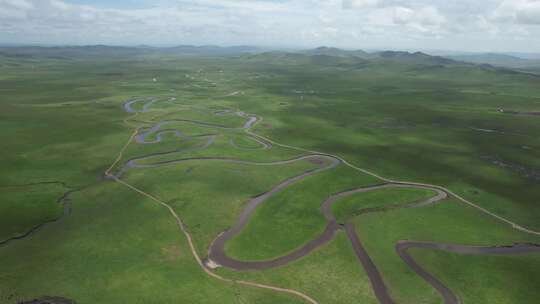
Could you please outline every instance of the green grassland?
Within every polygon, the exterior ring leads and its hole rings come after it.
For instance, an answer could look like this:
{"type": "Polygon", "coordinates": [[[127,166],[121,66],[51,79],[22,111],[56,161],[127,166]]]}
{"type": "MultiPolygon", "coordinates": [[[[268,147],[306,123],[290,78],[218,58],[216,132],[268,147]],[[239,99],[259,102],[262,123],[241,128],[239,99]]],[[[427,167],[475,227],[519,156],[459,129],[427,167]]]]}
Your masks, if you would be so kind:
{"type": "Polygon", "coordinates": [[[0,223],[0,242],[13,237],[22,236],[33,228],[45,222],[53,221],[61,216],[63,212],[63,207],[59,200],[67,190],[62,184],[54,183],[47,184],[21,185],[4,187],[0,188],[3,196],[2,203],[0,207],[1,220],[0,223]]]}
{"type": "Polygon", "coordinates": [[[196,263],[190,251],[185,238],[166,209],[118,184],[108,183],[77,193],[74,197],[74,211],[72,215],[59,222],[50,225],[32,237],[0,249],[0,257],[2,265],[0,295],[0,303],[13,303],[46,295],[54,295],[76,300],[80,303],[291,303],[302,303],[294,298],[270,292],[220,282],[207,276],[196,263]]]}
{"type": "Polygon", "coordinates": [[[538,228],[539,207],[535,199],[540,196],[538,184],[538,154],[540,126],[536,117],[519,117],[498,113],[497,108],[515,108],[538,109],[540,105],[538,86],[534,85],[535,77],[512,75],[468,67],[448,67],[411,72],[409,65],[371,64],[364,69],[347,71],[329,70],[322,72],[315,67],[305,67],[301,70],[283,66],[273,79],[258,83],[268,92],[280,96],[288,106],[280,112],[266,114],[266,121],[272,128],[259,127],[257,131],[284,142],[339,155],[360,166],[391,178],[418,181],[443,185],[495,212],[532,228],[538,228]],[[303,97],[293,94],[293,90],[316,91],[303,97]],[[464,93],[473,87],[487,94],[464,93]],[[493,159],[500,160],[501,165],[494,164],[493,159]]]}
{"type": "MultiPolygon", "coordinates": [[[[378,303],[370,289],[371,284],[358,262],[350,244],[343,231],[338,231],[335,239],[323,247],[318,249],[312,254],[281,268],[265,270],[260,272],[247,272],[241,273],[229,271],[224,271],[223,273],[239,278],[251,280],[255,279],[268,283],[278,283],[289,288],[295,288],[312,295],[322,303],[353,303],[357,301],[364,303],[378,303]]],[[[396,188],[389,188],[360,193],[341,199],[334,203],[332,210],[338,221],[348,219],[354,216],[355,212],[375,207],[405,204],[419,201],[436,195],[433,191],[418,189],[396,188]]],[[[268,231],[259,230],[260,235],[254,236],[250,241],[255,243],[250,245],[247,241],[242,245],[242,236],[232,240],[232,249],[244,245],[244,251],[237,248],[237,252],[260,251],[256,246],[266,246],[262,241],[257,242],[257,238],[265,237],[264,241],[272,240],[271,236],[272,231],[289,231],[288,235],[299,226],[282,228],[277,223],[275,228],[267,227],[268,231]]],[[[300,214],[309,213],[308,205],[304,203],[305,210],[296,212],[300,214]]],[[[284,242],[285,236],[274,236],[279,242],[284,242]]],[[[296,209],[300,209],[302,205],[293,203],[296,209]]],[[[265,218],[259,218],[259,222],[265,223],[265,218]]],[[[246,229],[246,233],[253,233],[252,230],[246,229]]],[[[321,196],[321,192],[311,190],[321,196]]],[[[273,214],[269,212],[266,217],[273,214]]],[[[249,259],[250,256],[241,260],[249,259]]],[[[308,200],[313,198],[308,196],[308,200]]]]}
{"type": "Polygon", "coordinates": [[[307,293],[321,303],[334,303],[338,304],[353,303],[362,303],[373,304],[378,302],[373,293],[368,277],[360,266],[347,238],[343,232],[338,232],[334,240],[320,248],[308,256],[282,267],[254,272],[240,272],[224,269],[219,269],[219,273],[225,276],[256,281],[295,289],[307,293]]]}
{"type": "MultiPolygon", "coordinates": [[[[395,244],[400,240],[409,240],[455,244],[482,246],[491,246],[510,245],[516,243],[538,243],[540,238],[522,233],[507,226],[502,225],[497,221],[455,200],[446,200],[433,206],[415,209],[402,209],[384,213],[372,213],[362,215],[354,219],[357,232],[372,259],[378,267],[396,302],[401,303],[440,303],[441,299],[434,289],[419,277],[400,259],[395,250],[395,244]]],[[[468,281],[459,270],[447,270],[444,278],[452,282],[463,280],[460,286],[462,294],[486,294],[489,290],[477,291],[480,286],[463,284],[468,281]]],[[[446,263],[452,263],[452,259],[444,261],[435,259],[422,258],[424,251],[414,250],[415,257],[420,257],[420,261],[429,269],[447,269],[446,263]]],[[[487,278],[502,275],[497,267],[488,268],[480,266],[485,272],[477,274],[487,278]]],[[[529,276],[525,273],[516,273],[515,278],[521,280],[512,283],[518,285],[527,286],[529,276]]],[[[467,268],[472,262],[466,262],[461,266],[457,264],[449,268],[467,268]]],[[[485,256],[472,257],[462,256],[463,260],[471,260],[485,258],[485,256]]],[[[540,271],[532,258],[529,265],[535,271],[540,271]]],[[[522,303],[534,303],[534,298],[529,298],[522,303]]],[[[502,303],[515,303],[511,298],[502,303]]],[[[482,288],[490,288],[487,283],[482,288]]],[[[441,253],[441,257],[449,256],[441,253]]],[[[464,299],[472,303],[470,299],[464,299]]]]}
{"type": "MultiPolygon", "coordinates": [[[[262,118],[251,131],[278,142],[337,155],[353,164],[389,178],[442,185],[498,215],[531,229],[540,230],[540,122],[538,116],[519,116],[502,113],[498,110],[540,111],[540,88],[537,75],[424,58],[338,57],[277,52],[223,57],[184,57],[171,54],[75,55],[68,53],[61,56],[0,56],[0,140],[2,144],[0,175],[0,241],[60,217],[63,211],[57,200],[70,189],[71,213],[25,238],[0,246],[0,303],[11,304],[45,295],[62,296],[83,303],[302,303],[295,296],[220,282],[206,275],[193,258],[185,238],[166,209],[104,176],[137,127],[141,132],[164,120],[177,121],[161,129],[179,129],[185,136],[164,135],[160,144],[144,145],[131,141],[112,172],[118,172],[128,160],[154,153],[159,155],[139,161],[144,164],[190,158],[229,158],[268,163],[296,158],[308,153],[275,145],[266,150],[241,128],[247,120],[234,112],[253,113],[262,118]],[[123,102],[141,97],[158,99],[146,113],[125,113],[123,102]],[[209,135],[216,136],[208,149],[200,150],[209,135]],[[233,112],[216,116],[217,112],[229,109],[233,112]],[[227,127],[205,126],[198,121],[227,127]]],[[[339,221],[352,220],[362,241],[397,303],[441,303],[439,295],[403,263],[393,248],[399,239],[489,246],[519,242],[540,242],[539,238],[518,231],[452,198],[430,207],[357,215],[362,208],[408,202],[432,195],[431,190],[388,189],[349,196],[333,206],[339,221]]],[[[248,199],[266,191],[282,181],[316,166],[306,160],[282,165],[260,166],[201,160],[192,160],[162,167],[127,170],[122,179],[168,203],[185,222],[199,255],[204,258],[211,240],[234,223],[248,199]]],[[[244,231],[225,245],[230,256],[250,261],[273,258],[294,250],[320,233],[326,224],[318,207],[330,194],[383,182],[343,165],[309,177],[283,190],[257,208],[244,231]]],[[[500,304],[533,303],[538,299],[534,276],[539,270],[538,256],[465,256],[426,250],[410,250],[416,260],[449,286],[467,304],[488,302],[500,304]],[[505,277],[511,278],[513,288],[504,288],[505,277]]],[[[339,231],[335,240],[303,258],[281,268],[247,273],[218,269],[221,275],[296,289],[323,303],[376,302],[368,280],[343,233],[339,231]]]]}
{"type": "Polygon", "coordinates": [[[260,166],[233,164],[216,161],[199,161],[195,160],[171,166],[148,169],[134,169],[128,172],[124,178],[129,183],[168,202],[183,219],[194,237],[197,249],[201,256],[205,256],[210,244],[217,235],[232,225],[243,208],[246,201],[251,197],[267,191],[274,185],[285,179],[299,174],[315,166],[307,161],[301,161],[293,164],[273,166],[260,166]]]}
{"type": "Polygon", "coordinates": [[[325,228],[326,222],[319,208],[325,199],[338,192],[377,183],[375,179],[360,173],[348,167],[342,165],[335,169],[323,172],[305,179],[273,196],[257,209],[242,232],[226,244],[225,249],[229,256],[242,260],[264,260],[278,257],[296,249],[321,234],[325,228]]]}
{"type": "Polygon", "coordinates": [[[463,303],[534,303],[540,294],[537,287],[540,283],[537,274],[540,267],[540,258],[538,254],[529,254],[506,256],[497,255],[479,256],[461,255],[437,251],[426,252],[422,250],[414,249],[410,251],[420,263],[428,266],[428,271],[433,273],[455,291],[463,303]]]}
{"type": "Polygon", "coordinates": [[[437,194],[433,191],[425,189],[403,188],[389,188],[387,189],[375,190],[346,197],[341,199],[336,203],[332,205],[332,212],[339,223],[345,223],[350,219],[360,214],[364,210],[374,208],[389,206],[397,206],[409,203],[420,202],[436,195],[437,194]]]}

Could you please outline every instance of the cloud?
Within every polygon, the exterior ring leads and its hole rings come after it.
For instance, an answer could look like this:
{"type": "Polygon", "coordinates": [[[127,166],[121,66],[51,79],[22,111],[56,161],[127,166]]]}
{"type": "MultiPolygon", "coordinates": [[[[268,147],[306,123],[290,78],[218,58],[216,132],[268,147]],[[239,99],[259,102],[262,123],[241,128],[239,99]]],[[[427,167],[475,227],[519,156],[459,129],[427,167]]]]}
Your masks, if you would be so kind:
{"type": "Polygon", "coordinates": [[[540,0],[504,0],[496,9],[491,16],[493,20],[500,22],[508,22],[517,24],[532,25],[540,25],[540,0]]]}
{"type": "Polygon", "coordinates": [[[345,9],[352,9],[371,8],[376,7],[382,4],[382,0],[343,0],[342,3],[342,7],[345,9]]]}
{"type": "Polygon", "coordinates": [[[100,6],[74,4],[66,0],[0,0],[0,42],[63,44],[147,44],[166,45],[189,44],[251,44],[273,46],[304,46],[330,45],[353,48],[388,47],[415,48],[419,45],[435,48],[463,46],[468,48],[516,44],[510,43],[517,35],[529,37],[529,47],[540,47],[540,29],[535,25],[540,24],[540,0],[456,0],[452,1],[442,0],[153,0],[140,0],[138,6],[107,6],[106,2],[100,6]]]}
{"type": "Polygon", "coordinates": [[[9,8],[11,7],[13,9],[29,9],[33,8],[33,4],[26,0],[2,0],[0,2],[4,7],[9,8]]]}
{"type": "Polygon", "coordinates": [[[448,30],[444,27],[447,23],[447,19],[437,8],[430,6],[412,7],[398,6],[386,6],[374,8],[366,16],[367,23],[372,26],[381,26],[389,28],[393,28],[399,31],[402,31],[406,29],[409,34],[442,34],[448,30]]]}
{"type": "Polygon", "coordinates": [[[439,28],[446,22],[446,18],[440,14],[440,13],[436,8],[432,7],[423,7],[418,9],[414,9],[403,7],[396,7],[391,9],[392,15],[392,20],[395,24],[400,25],[415,25],[428,28],[429,27],[439,28]]]}
{"type": "Polygon", "coordinates": [[[0,0],[0,18],[7,20],[20,19],[26,19],[26,11],[33,8],[33,6],[31,2],[24,0],[0,0]]]}

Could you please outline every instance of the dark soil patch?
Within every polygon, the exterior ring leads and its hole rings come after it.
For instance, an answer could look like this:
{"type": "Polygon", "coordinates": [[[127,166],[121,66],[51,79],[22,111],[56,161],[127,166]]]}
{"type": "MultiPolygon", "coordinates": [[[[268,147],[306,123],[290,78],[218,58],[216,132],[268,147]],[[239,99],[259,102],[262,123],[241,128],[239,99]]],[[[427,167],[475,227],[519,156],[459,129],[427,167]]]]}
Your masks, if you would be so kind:
{"type": "Polygon", "coordinates": [[[40,298],[27,301],[21,301],[17,303],[19,304],[75,304],[77,303],[73,300],[68,299],[60,297],[44,296],[40,298]]]}

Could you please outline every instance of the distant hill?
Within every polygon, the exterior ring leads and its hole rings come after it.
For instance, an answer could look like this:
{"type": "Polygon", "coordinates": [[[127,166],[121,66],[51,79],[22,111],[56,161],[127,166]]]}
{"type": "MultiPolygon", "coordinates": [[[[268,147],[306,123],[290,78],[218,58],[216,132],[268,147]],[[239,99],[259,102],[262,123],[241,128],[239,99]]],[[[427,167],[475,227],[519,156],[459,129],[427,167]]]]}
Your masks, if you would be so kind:
{"type": "Polygon", "coordinates": [[[438,56],[433,56],[420,52],[415,52],[413,53],[401,51],[385,51],[381,52],[373,53],[380,58],[385,59],[396,60],[406,62],[422,64],[434,64],[439,65],[457,64],[461,63],[455,60],[438,56]]]}
{"type": "Polygon", "coordinates": [[[478,64],[486,64],[503,67],[525,69],[536,67],[540,67],[540,59],[527,59],[521,58],[514,56],[505,54],[489,53],[484,54],[470,54],[462,55],[446,56],[449,58],[466,62],[478,64]]]}
{"type": "MultiPolygon", "coordinates": [[[[126,58],[150,55],[182,56],[225,57],[237,57],[243,60],[257,61],[263,63],[278,63],[294,65],[314,64],[318,66],[348,69],[363,68],[370,64],[391,64],[396,63],[418,69],[429,68],[443,68],[450,65],[474,65],[486,69],[500,69],[506,73],[521,71],[538,74],[540,70],[540,60],[527,59],[501,54],[462,54],[442,57],[419,52],[391,51],[369,52],[361,50],[347,50],[330,47],[320,47],[313,49],[297,51],[266,51],[260,48],[249,46],[239,46],[223,47],[211,45],[200,46],[184,45],[169,47],[162,47],[140,46],[132,47],[97,45],[91,46],[64,46],[50,47],[28,46],[8,46],[0,47],[0,57],[13,60],[26,59],[30,60],[44,58],[58,60],[68,60],[101,57],[126,58]]],[[[4,60],[4,65],[9,61],[4,60]]]]}
{"type": "Polygon", "coordinates": [[[305,54],[312,55],[323,55],[341,57],[354,57],[367,58],[372,56],[368,53],[362,50],[345,50],[337,48],[331,47],[317,47],[319,48],[304,51],[303,53],[305,54]]]}
{"type": "Polygon", "coordinates": [[[438,65],[459,64],[459,62],[455,60],[438,56],[433,56],[420,52],[414,52],[414,53],[402,51],[388,51],[374,52],[370,53],[362,50],[343,50],[338,48],[324,47],[320,47],[318,48],[304,51],[300,53],[315,56],[315,55],[322,56],[320,55],[342,57],[355,57],[368,60],[380,60],[397,61],[405,63],[421,64],[438,65]]]}
{"type": "Polygon", "coordinates": [[[464,64],[476,64],[486,68],[490,68],[490,66],[532,71],[540,69],[540,60],[530,55],[526,58],[503,54],[490,53],[480,54],[457,54],[447,55],[443,53],[441,55],[437,54],[431,55],[426,53],[420,52],[391,51],[368,52],[361,50],[347,50],[331,47],[320,47],[299,52],[308,55],[323,55],[341,57],[356,57],[369,60],[377,60],[394,61],[413,64],[441,65],[464,64]]]}
{"type": "Polygon", "coordinates": [[[369,60],[356,56],[341,54],[332,54],[326,51],[322,52],[313,52],[309,51],[295,52],[275,51],[245,55],[238,58],[241,60],[246,60],[258,62],[264,64],[283,64],[291,66],[298,65],[311,65],[323,67],[329,67],[349,69],[353,69],[366,64],[369,63],[369,60]]]}
{"type": "Polygon", "coordinates": [[[508,74],[520,74],[538,77],[540,73],[540,69],[524,69],[510,68],[481,63],[474,63],[457,60],[440,56],[435,56],[420,52],[388,51],[372,52],[344,50],[336,48],[320,47],[321,48],[299,51],[275,51],[256,53],[249,53],[237,57],[238,60],[248,61],[271,65],[276,64],[290,67],[295,66],[304,67],[309,65],[325,69],[329,68],[347,70],[364,69],[385,66],[398,72],[423,73],[421,74],[435,73],[442,69],[448,68],[449,74],[452,71],[465,71],[482,70],[489,73],[508,74]]]}
{"type": "Polygon", "coordinates": [[[29,58],[69,59],[101,56],[105,57],[110,56],[115,57],[145,55],[146,54],[161,54],[185,56],[236,56],[248,53],[260,52],[261,50],[257,48],[248,46],[218,47],[220,46],[191,46],[187,45],[183,46],[167,47],[162,48],[145,46],[129,47],[97,45],[91,46],[67,46],[51,47],[29,46],[10,46],[0,47],[0,54],[6,57],[29,58]]]}
{"type": "Polygon", "coordinates": [[[95,45],[93,46],[73,46],[51,47],[28,46],[18,47],[0,47],[0,54],[9,57],[32,58],[38,58],[67,59],[83,57],[104,56],[123,56],[140,54],[145,51],[141,48],[121,47],[113,46],[95,45]]]}
{"type": "Polygon", "coordinates": [[[209,45],[204,46],[200,46],[182,45],[183,46],[178,46],[166,48],[155,48],[153,49],[159,52],[163,52],[175,54],[189,55],[208,56],[234,56],[242,54],[250,53],[254,53],[261,52],[260,48],[249,46],[238,46],[224,47],[209,45]]]}

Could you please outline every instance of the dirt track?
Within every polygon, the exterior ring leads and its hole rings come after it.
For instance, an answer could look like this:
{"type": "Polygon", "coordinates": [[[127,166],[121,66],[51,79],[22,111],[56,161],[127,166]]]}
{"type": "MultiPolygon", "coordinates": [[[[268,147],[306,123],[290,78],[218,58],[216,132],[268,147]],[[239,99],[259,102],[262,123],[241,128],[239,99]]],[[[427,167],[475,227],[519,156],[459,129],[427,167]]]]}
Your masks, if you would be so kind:
{"type": "Polygon", "coordinates": [[[231,138],[229,141],[230,145],[234,147],[241,150],[246,150],[250,151],[259,150],[267,150],[271,148],[273,146],[272,145],[261,140],[257,138],[253,137],[246,137],[248,138],[253,141],[254,141],[260,145],[259,147],[252,147],[254,148],[248,147],[242,147],[237,144],[234,139],[231,138]]]}
{"type": "MultiPolygon", "coordinates": [[[[224,281],[233,282],[212,272],[207,265],[223,266],[238,270],[257,270],[281,266],[296,260],[332,240],[337,230],[344,229],[360,262],[367,273],[379,302],[385,304],[394,304],[381,275],[362,244],[354,226],[350,222],[340,226],[332,214],[330,206],[341,198],[357,193],[392,187],[417,188],[434,190],[437,194],[428,200],[407,204],[365,209],[360,213],[381,212],[399,208],[412,208],[421,207],[436,203],[451,195],[481,211],[511,225],[515,228],[527,233],[538,234],[490,212],[464,199],[447,189],[438,186],[389,180],[355,166],[336,156],[281,144],[249,131],[253,126],[263,119],[241,112],[234,112],[238,116],[248,118],[243,127],[247,134],[265,143],[306,152],[312,154],[294,159],[267,163],[261,163],[225,158],[189,158],[141,164],[136,161],[148,160],[155,156],[173,153],[178,153],[183,151],[172,151],[152,154],[129,160],[115,176],[109,172],[121,158],[124,150],[133,139],[141,143],[160,143],[163,132],[172,132],[178,137],[182,137],[182,133],[177,129],[160,130],[162,125],[170,123],[170,121],[161,122],[145,133],[138,134],[138,129],[132,136],[113,165],[105,174],[134,190],[153,199],[166,207],[178,220],[181,228],[188,238],[192,252],[198,262],[209,275],[224,281]],[[151,168],[195,160],[218,161],[255,165],[273,165],[290,163],[306,159],[319,160],[320,168],[307,171],[300,175],[287,179],[267,192],[250,200],[240,215],[235,225],[218,236],[210,247],[206,265],[202,261],[195,250],[189,233],[172,208],[167,204],[119,179],[126,170],[137,168],[151,168]],[[345,191],[329,197],[321,206],[321,212],[327,221],[327,227],[320,236],[289,254],[267,261],[257,261],[253,262],[239,261],[226,256],[223,249],[226,241],[237,235],[243,229],[256,208],[270,197],[296,182],[325,170],[333,169],[341,163],[362,172],[381,179],[385,184],[345,191]],[[147,141],[146,137],[157,132],[155,141],[147,141]]],[[[444,299],[446,304],[457,304],[459,300],[452,291],[418,265],[406,251],[410,248],[424,248],[436,250],[444,250],[466,254],[514,254],[534,252],[540,252],[539,247],[535,245],[520,245],[504,247],[477,247],[403,241],[395,246],[400,257],[420,276],[435,288],[444,299]]],[[[312,303],[317,303],[314,299],[297,291],[249,282],[233,281],[238,283],[290,293],[298,296],[312,303]]],[[[145,112],[155,100],[145,105],[142,111],[133,111],[130,106],[139,100],[126,102],[124,108],[129,112],[145,112]]],[[[194,123],[211,127],[228,129],[229,128],[210,123],[188,120],[174,120],[194,123]]],[[[226,115],[233,112],[229,110],[215,112],[216,115],[226,115]]],[[[209,146],[214,142],[210,140],[201,149],[209,146]]]]}
{"type": "MultiPolygon", "coordinates": [[[[224,251],[225,242],[238,234],[247,223],[255,208],[283,188],[277,189],[279,186],[264,194],[251,200],[233,228],[221,234],[212,244],[209,250],[209,259],[206,264],[219,265],[241,271],[250,270],[260,270],[282,266],[292,262],[307,255],[314,250],[324,245],[333,239],[337,231],[344,228],[356,255],[366,272],[371,283],[376,296],[380,303],[387,304],[394,303],[377,268],[362,245],[352,223],[347,223],[343,226],[338,223],[331,211],[331,206],[342,198],[360,193],[389,188],[417,188],[434,190],[436,194],[431,198],[414,203],[367,209],[362,213],[373,212],[381,212],[398,208],[414,208],[421,207],[436,203],[447,198],[447,194],[441,190],[418,186],[384,184],[360,188],[335,194],[324,201],[320,209],[327,222],[326,229],[319,236],[293,252],[275,259],[266,261],[241,261],[228,257],[224,251]]],[[[305,178],[312,174],[304,174],[288,180],[281,184],[290,185],[301,178],[305,178]]],[[[325,170],[331,168],[327,166],[325,170]]]]}
{"type": "MultiPolygon", "coordinates": [[[[239,234],[248,222],[256,207],[263,203],[273,195],[296,182],[322,171],[334,168],[340,163],[338,160],[327,157],[327,162],[320,169],[309,171],[301,175],[286,180],[264,194],[254,198],[249,201],[234,226],[218,236],[211,245],[209,249],[209,262],[215,264],[238,270],[259,270],[277,267],[285,265],[305,256],[314,250],[327,243],[333,239],[337,231],[343,227],[337,222],[330,210],[332,204],[336,202],[338,199],[358,193],[393,187],[404,188],[411,188],[403,185],[393,185],[389,184],[364,187],[336,194],[327,199],[322,205],[320,209],[322,213],[327,221],[327,225],[324,231],[317,237],[296,250],[286,255],[271,260],[263,261],[240,261],[227,256],[224,251],[225,243],[239,234]]],[[[446,193],[440,191],[437,196],[428,200],[413,204],[416,206],[424,206],[430,203],[434,203],[442,199],[446,198],[446,193]]]]}

